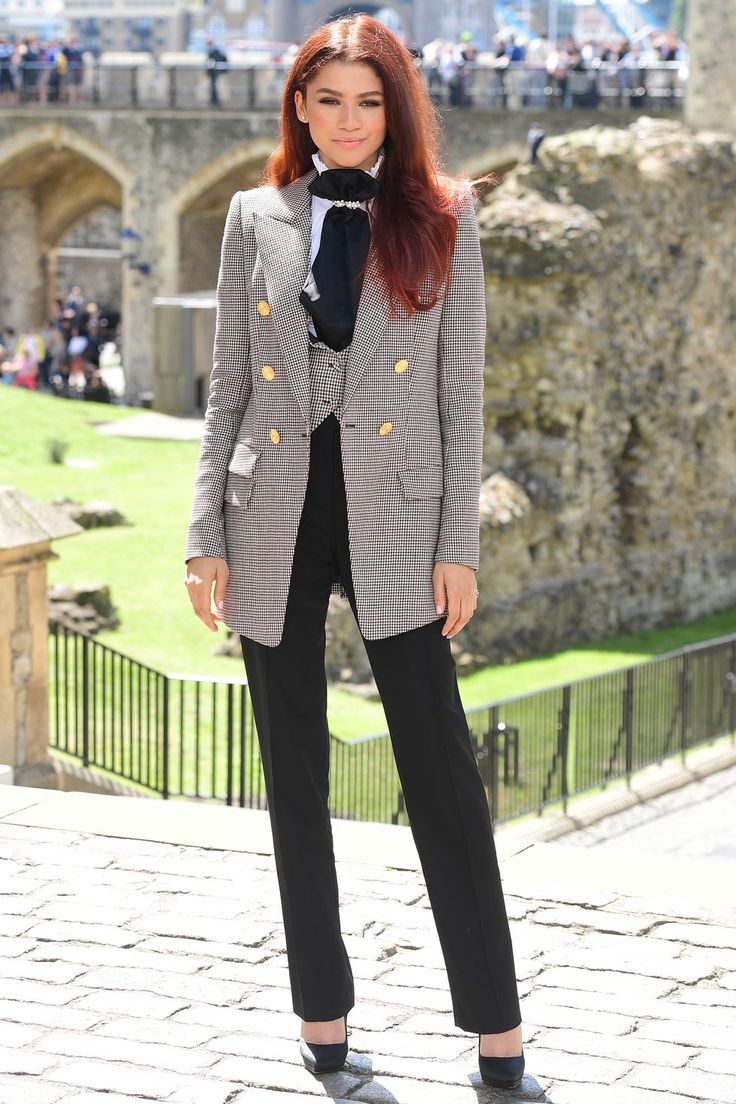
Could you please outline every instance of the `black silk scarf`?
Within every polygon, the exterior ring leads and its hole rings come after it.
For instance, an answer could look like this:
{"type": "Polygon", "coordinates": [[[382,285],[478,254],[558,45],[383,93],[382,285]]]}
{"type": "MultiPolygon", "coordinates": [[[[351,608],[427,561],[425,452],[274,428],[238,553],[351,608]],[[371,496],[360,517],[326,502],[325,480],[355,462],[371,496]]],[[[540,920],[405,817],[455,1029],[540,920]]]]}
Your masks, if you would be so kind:
{"type": "Polygon", "coordinates": [[[372,198],[379,188],[379,181],[362,169],[339,168],[323,170],[308,185],[311,194],[334,201],[325,214],[318,251],[312,264],[311,278],[299,294],[300,301],[310,314],[319,339],[337,351],[347,348],[352,339],[362,285],[360,274],[369,250],[371,234],[368,213],[358,205],[372,198]]]}

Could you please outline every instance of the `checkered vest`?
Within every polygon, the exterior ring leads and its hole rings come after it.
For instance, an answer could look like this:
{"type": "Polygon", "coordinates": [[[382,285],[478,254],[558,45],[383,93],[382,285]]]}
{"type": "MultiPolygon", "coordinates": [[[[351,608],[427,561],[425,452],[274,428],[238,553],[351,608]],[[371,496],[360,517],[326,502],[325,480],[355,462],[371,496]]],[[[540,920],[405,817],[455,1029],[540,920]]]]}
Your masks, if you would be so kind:
{"type": "Polygon", "coordinates": [[[321,341],[313,342],[310,338],[309,361],[310,385],[310,434],[332,412],[340,417],[344,390],[346,365],[350,346],[340,351],[335,351],[321,341]]]}

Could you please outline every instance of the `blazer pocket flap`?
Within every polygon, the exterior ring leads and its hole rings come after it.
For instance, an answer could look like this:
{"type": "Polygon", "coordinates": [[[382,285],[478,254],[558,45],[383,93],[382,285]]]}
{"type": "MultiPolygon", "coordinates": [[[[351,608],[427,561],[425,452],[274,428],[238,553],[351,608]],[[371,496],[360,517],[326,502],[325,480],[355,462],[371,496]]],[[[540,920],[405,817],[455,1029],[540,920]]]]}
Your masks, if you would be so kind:
{"type": "Polygon", "coordinates": [[[245,442],[237,441],[228,467],[228,471],[244,477],[252,479],[254,474],[255,465],[261,450],[253,447],[245,442]]]}
{"type": "Polygon", "coordinates": [[[427,467],[398,470],[398,474],[407,497],[411,498],[436,497],[442,496],[444,489],[444,473],[441,464],[427,467]]]}
{"type": "Polygon", "coordinates": [[[243,507],[248,503],[254,483],[253,478],[246,477],[235,473],[231,473],[228,478],[224,493],[224,501],[226,504],[238,507],[243,507]]]}

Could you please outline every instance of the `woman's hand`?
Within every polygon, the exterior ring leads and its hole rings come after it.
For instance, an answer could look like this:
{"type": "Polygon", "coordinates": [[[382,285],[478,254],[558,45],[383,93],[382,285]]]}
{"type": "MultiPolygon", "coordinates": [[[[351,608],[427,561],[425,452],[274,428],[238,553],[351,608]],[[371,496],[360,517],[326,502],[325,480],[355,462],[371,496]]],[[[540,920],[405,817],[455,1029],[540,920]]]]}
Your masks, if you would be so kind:
{"type": "Polygon", "coordinates": [[[477,606],[476,571],[466,564],[436,562],[434,567],[432,576],[437,613],[447,612],[446,621],[441,634],[451,638],[458,633],[471,618],[477,606]]]}
{"type": "Polygon", "coordinates": [[[193,609],[196,614],[211,631],[218,632],[216,621],[220,620],[229,573],[228,565],[224,558],[212,556],[192,557],[188,562],[185,582],[193,609]],[[215,583],[214,600],[217,612],[212,612],[211,607],[212,584],[215,583]]]}

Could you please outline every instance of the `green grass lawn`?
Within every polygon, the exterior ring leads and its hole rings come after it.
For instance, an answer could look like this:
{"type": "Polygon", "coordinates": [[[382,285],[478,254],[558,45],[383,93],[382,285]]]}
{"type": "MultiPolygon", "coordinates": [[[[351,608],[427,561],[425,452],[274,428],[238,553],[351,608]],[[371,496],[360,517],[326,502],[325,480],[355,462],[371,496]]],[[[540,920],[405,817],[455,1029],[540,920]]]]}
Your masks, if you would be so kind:
{"type": "MultiPolygon", "coordinates": [[[[49,564],[50,581],[108,583],[123,624],[119,630],[102,634],[97,639],[164,672],[243,677],[242,661],[211,655],[216,638],[193,616],[184,585],[183,547],[190,509],[198,445],[191,442],[151,441],[101,436],[94,424],[142,413],[100,404],[56,399],[0,386],[0,479],[45,502],[61,494],[83,500],[103,497],[122,511],[133,523],[131,527],[91,530],[53,544],[59,559],[49,564]],[[50,463],[46,444],[52,437],[68,442],[67,459],[94,459],[96,467],[76,468],[50,463]]],[[[480,671],[461,680],[461,691],[466,708],[639,662],[685,644],[736,631],[736,609],[678,626],[625,635],[569,648],[554,655],[480,671]]],[[[330,691],[329,715],[332,732],[345,739],[380,731],[387,727],[381,703],[363,701],[345,691],[330,691]]]]}

